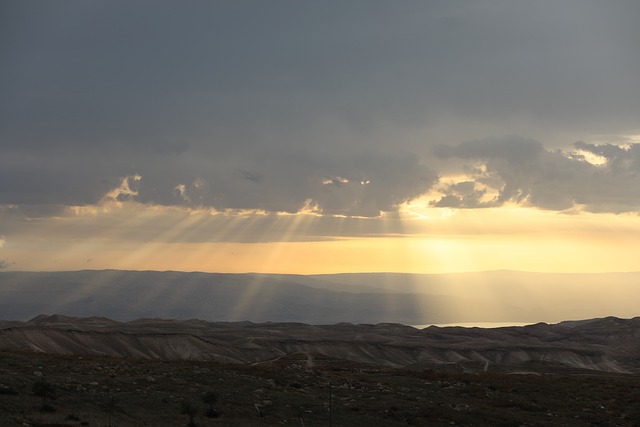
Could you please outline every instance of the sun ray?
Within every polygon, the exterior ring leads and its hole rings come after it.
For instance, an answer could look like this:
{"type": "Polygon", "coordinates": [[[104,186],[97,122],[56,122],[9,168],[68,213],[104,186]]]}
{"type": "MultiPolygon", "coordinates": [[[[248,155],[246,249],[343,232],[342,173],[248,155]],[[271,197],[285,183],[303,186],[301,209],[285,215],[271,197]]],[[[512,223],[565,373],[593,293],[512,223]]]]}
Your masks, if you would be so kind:
{"type": "MultiPolygon", "coordinates": [[[[279,215],[272,224],[271,228],[279,229],[284,225],[281,235],[283,241],[287,242],[297,235],[304,236],[316,218],[315,215],[301,214],[295,215],[279,215]]],[[[260,293],[264,291],[260,286],[260,278],[256,276],[255,280],[251,285],[247,287],[238,300],[232,310],[235,316],[246,311],[247,306],[258,298],[260,293]]],[[[275,242],[272,249],[259,268],[262,271],[273,269],[273,265],[277,264],[282,265],[285,251],[283,242],[275,242]]]]}

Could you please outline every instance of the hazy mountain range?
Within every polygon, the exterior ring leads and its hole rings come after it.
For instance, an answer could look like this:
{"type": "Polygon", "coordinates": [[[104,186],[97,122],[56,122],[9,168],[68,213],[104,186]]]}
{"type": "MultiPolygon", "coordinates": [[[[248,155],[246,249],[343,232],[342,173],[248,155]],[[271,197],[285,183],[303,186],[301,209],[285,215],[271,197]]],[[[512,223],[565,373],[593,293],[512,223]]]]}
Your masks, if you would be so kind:
{"type": "Polygon", "coordinates": [[[572,274],[557,274],[498,271],[475,273],[427,275],[384,273],[359,274],[315,275],[224,274],[144,271],[87,270],[67,272],[0,272],[0,320],[26,320],[43,313],[83,317],[102,316],[122,321],[148,317],[179,319],[200,319],[209,321],[300,322],[314,324],[394,322],[406,325],[463,322],[557,322],[563,320],[612,316],[631,317],[638,316],[640,296],[640,273],[572,274]]]}

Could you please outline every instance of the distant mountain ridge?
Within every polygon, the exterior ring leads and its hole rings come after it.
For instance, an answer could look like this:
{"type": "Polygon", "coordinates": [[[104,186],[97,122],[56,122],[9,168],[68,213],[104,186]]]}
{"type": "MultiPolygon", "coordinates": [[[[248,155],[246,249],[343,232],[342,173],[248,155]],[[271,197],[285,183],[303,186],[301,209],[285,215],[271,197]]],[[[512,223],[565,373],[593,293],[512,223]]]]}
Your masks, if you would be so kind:
{"type": "Polygon", "coordinates": [[[640,374],[640,317],[625,319],[611,317],[551,325],[543,323],[521,327],[508,327],[489,329],[453,327],[444,328],[432,327],[420,330],[407,326],[389,323],[356,325],[345,323],[324,326],[295,323],[210,322],[195,320],[140,319],[128,322],[120,322],[104,318],[80,318],[58,315],[39,315],[27,322],[0,321],[0,351],[25,351],[64,355],[94,355],[143,359],[212,361],[237,364],[275,363],[284,358],[306,362],[318,357],[331,360],[394,368],[424,369],[452,365],[458,366],[465,371],[481,371],[493,368],[516,372],[545,372],[555,369],[571,369],[640,374]]]}
{"type": "Polygon", "coordinates": [[[636,316],[640,299],[640,273],[572,274],[533,273],[507,271],[429,275],[390,273],[315,275],[194,273],[149,271],[85,270],[68,272],[0,272],[0,320],[26,320],[42,313],[57,313],[78,317],[99,316],[123,321],[146,317],[184,319],[197,318],[209,321],[298,322],[314,324],[393,322],[409,325],[463,322],[507,322],[534,323],[609,316],[630,317],[636,316]]]}

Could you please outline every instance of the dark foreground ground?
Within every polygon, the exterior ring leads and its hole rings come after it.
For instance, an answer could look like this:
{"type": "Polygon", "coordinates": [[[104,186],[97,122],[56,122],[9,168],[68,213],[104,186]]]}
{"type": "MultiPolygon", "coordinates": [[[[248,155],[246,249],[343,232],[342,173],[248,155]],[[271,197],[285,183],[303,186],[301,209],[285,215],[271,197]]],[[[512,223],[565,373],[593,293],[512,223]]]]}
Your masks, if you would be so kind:
{"type": "Polygon", "coordinates": [[[493,371],[472,373],[457,365],[421,370],[398,370],[352,364],[305,355],[294,356],[258,366],[224,365],[207,362],[170,362],[79,356],[56,356],[33,353],[2,352],[0,356],[0,426],[187,426],[189,417],[181,412],[183,402],[188,401],[197,406],[196,424],[200,426],[249,426],[272,425],[299,426],[442,426],[461,425],[484,426],[640,426],[640,377],[636,375],[599,373],[591,371],[565,370],[539,364],[528,366],[526,372],[510,373],[493,371]],[[33,393],[33,383],[43,379],[56,387],[56,399],[46,401],[54,412],[42,412],[42,399],[33,393]],[[214,413],[206,414],[210,407],[201,400],[206,392],[213,392],[217,397],[214,413]]]}

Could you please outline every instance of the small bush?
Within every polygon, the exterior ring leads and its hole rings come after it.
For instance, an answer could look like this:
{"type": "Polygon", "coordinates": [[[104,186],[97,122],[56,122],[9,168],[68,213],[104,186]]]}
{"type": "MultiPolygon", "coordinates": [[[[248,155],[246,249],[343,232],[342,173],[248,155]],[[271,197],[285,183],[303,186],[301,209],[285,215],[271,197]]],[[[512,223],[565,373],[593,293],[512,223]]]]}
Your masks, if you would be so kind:
{"type": "Polygon", "coordinates": [[[218,418],[220,415],[217,409],[212,407],[208,407],[205,412],[205,416],[209,418],[218,418]]]}
{"type": "Polygon", "coordinates": [[[8,388],[0,388],[0,395],[18,395],[18,393],[16,390],[6,387],[8,388]]]}
{"type": "Polygon", "coordinates": [[[46,412],[55,412],[56,408],[48,404],[47,403],[47,399],[55,399],[57,394],[56,388],[54,384],[50,383],[44,378],[40,378],[33,384],[32,389],[34,394],[42,399],[41,411],[46,412]]]}
{"type": "Polygon", "coordinates": [[[198,405],[191,401],[183,401],[181,405],[181,413],[189,417],[189,421],[187,425],[189,427],[197,427],[197,423],[195,422],[195,418],[198,412],[198,405]]]}
{"type": "Polygon", "coordinates": [[[57,411],[57,409],[56,407],[49,404],[44,404],[40,409],[42,412],[53,413],[57,411]]]}

